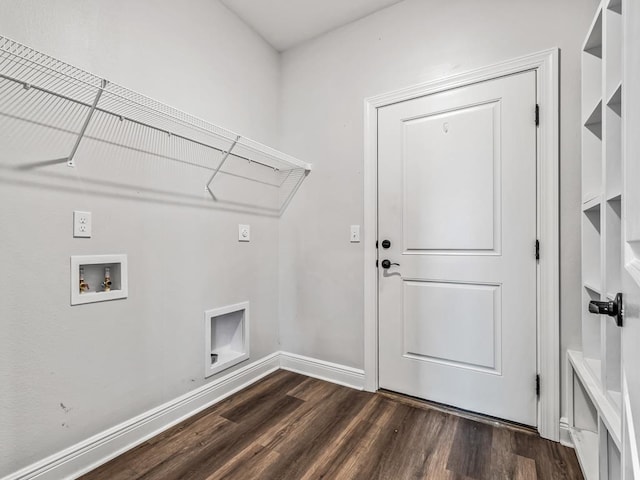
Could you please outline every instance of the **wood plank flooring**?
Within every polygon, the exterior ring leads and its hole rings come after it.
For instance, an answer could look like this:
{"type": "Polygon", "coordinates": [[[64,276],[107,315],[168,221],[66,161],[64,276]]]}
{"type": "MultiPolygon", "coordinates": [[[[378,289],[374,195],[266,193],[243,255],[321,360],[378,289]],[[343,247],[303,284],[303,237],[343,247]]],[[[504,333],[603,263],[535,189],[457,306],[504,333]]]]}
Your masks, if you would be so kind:
{"type": "Polygon", "coordinates": [[[155,437],[84,476],[81,480],[124,480],[134,479],[155,480],[190,479],[197,480],[236,479],[244,480],[379,479],[479,480],[582,479],[574,451],[525,430],[496,425],[455,415],[421,402],[392,395],[366,393],[281,370],[155,437]]]}

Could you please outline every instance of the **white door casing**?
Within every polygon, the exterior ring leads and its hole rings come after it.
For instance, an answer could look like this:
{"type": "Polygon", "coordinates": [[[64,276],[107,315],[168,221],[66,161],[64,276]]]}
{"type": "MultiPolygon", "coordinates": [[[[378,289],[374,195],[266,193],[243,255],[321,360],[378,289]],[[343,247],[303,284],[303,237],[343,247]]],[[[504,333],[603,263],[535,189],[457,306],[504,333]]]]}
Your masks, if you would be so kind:
{"type": "Polygon", "coordinates": [[[623,44],[623,85],[622,100],[623,136],[623,188],[622,197],[623,253],[622,286],[624,298],[624,322],[621,332],[622,390],[623,411],[622,416],[622,448],[623,478],[627,480],[640,479],[640,454],[638,450],[640,443],[640,375],[637,370],[640,363],[640,188],[640,138],[638,134],[640,130],[640,53],[640,3],[626,0],[623,4],[624,33],[623,44]]]}
{"type": "Polygon", "coordinates": [[[379,240],[391,240],[391,247],[379,249],[379,256],[400,264],[379,270],[379,375],[380,387],[528,425],[536,425],[536,230],[536,72],[531,71],[465,86],[378,109],[378,218],[379,240]]]}
{"type": "Polygon", "coordinates": [[[376,241],[378,237],[377,226],[377,183],[378,179],[377,154],[378,109],[403,101],[498,77],[530,70],[537,71],[537,95],[541,113],[541,120],[538,132],[538,230],[541,243],[541,257],[538,267],[538,370],[541,375],[541,392],[538,404],[538,430],[543,437],[553,440],[559,440],[560,391],[559,386],[560,369],[559,342],[559,174],[558,163],[559,49],[551,49],[494,65],[365,99],[365,152],[364,175],[365,190],[364,239],[366,243],[364,273],[365,293],[364,304],[365,390],[372,391],[378,390],[378,290],[376,261],[377,257],[376,241]]]}

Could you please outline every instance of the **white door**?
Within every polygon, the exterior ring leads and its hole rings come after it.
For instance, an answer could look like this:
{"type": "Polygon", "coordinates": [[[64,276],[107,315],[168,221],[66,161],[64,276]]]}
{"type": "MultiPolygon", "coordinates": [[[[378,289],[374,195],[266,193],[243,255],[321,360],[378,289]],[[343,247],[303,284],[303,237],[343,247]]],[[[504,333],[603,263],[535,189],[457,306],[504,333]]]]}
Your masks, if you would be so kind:
{"type": "Polygon", "coordinates": [[[623,464],[625,480],[640,480],[640,461],[638,448],[640,444],[640,135],[640,39],[640,3],[635,1],[626,1],[623,6],[624,10],[624,52],[623,105],[622,114],[624,129],[623,135],[624,151],[622,205],[623,203],[623,276],[624,316],[621,334],[621,347],[623,382],[623,464]]]}
{"type": "Polygon", "coordinates": [[[379,387],[529,425],[536,425],[536,205],[536,73],[531,71],[466,86],[381,108],[378,115],[379,307],[379,387]],[[383,260],[395,263],[386,269],[383,260]],[[384,248],[383,240],[389,240],[390,248],[384,248]]]}

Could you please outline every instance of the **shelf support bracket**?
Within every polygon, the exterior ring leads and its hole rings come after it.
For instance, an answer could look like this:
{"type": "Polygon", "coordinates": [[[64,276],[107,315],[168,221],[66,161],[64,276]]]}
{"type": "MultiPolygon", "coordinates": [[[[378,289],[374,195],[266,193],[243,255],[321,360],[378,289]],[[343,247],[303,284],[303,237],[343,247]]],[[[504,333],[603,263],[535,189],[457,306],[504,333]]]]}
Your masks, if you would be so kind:
{"type": "Polygon", "coordinates": [[[98,91],[88,114],[80,131],[73,148],[67,160],[67,164],[70,168],[75,166],[74,158],[76,153],[85,134],[89,124],[97,107],[99,101],[108,83],[107,81],[103,79],[101,86],[98,91]]]}
{"type": "Polygon", "coordinates": [[[211,184],[214,179],[230,155],[237,144],[241,137],[238,135],[235,140],[231,145],[228,151],[224,152],[223,157],[221,161],[216,169],[213,173],[206,185],[206,189],[214,200],[217,200],[211,188],[211,184]]]}

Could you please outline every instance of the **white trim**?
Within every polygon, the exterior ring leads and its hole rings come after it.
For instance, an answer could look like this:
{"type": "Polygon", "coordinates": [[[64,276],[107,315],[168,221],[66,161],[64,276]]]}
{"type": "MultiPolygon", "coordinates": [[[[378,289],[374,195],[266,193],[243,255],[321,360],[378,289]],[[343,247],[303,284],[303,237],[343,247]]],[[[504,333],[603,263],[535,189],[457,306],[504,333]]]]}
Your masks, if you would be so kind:
{"type": "Polygon", "coordinates": [[[571,435],[570,430],[569,422],[567,417],[560,417],[560,435],[559,442],[563,445],[570,448],[575,448],[571,435]]]}
{"type": "Polygon", "coordinates": [[[560,437],[560,381],[559,302],[559,79],[559,50],[554,48],[506,62],[365,99],[364,136],[364,220],[363,229],[365,237],[364,272],[364,344],[365,387],[366,391],[376,391],[378,386],[378,293],[375,243],[377,235],[377,109],[399,102],[511,74],[532,70],[538,72],[537,92],[541,113],[541,120],[538,132],[539,177],[538,188],[538,228],[541,245],[541,258],[538,269],[538,368],[542,382],[541,395],[538,404],[538,429],[542,437],[557,441],[560,437]]]}
{"type": "Polygon", "coordinates": [[[158,434],[231,395],[243,389],[279,368],[279,351],[183,395],[85,440],[5,477],[1,480],[55,480],[75,478],[90,471],[158,434]]]}
{"type": "Polygon", "coordinates": [[[628,445],[623,445],[622,454],[622,466],[625,473],[625,478],[640,479],[640,462],[638,446],[636,442],[636,438],[631,402],[629,396],[626,373],[623,369],[622,376],[622,383],[623,427],[627,431],[623,433],[624,437],[624,442],[628,442],[628,445]]]}
{"type": "Polygon", "coordinates": [[[360,390],[364,390],[364,371],[362,370],[295,354],[284,352],[280,352],[280,365],[282,369],[291,371],[352,388],[360,390]]]}
{"type": "Polygon", "coordinates": [[[9,475],[1,480],[56,480],[76,478],[94,469],[188,418],[252,384],[280,368],[356,389],[362,390],[364,382],[364,371],[354,368],[286,352],[276,352],[237,370],[236,370],[205,385],[122,423],[9,475]]]}

